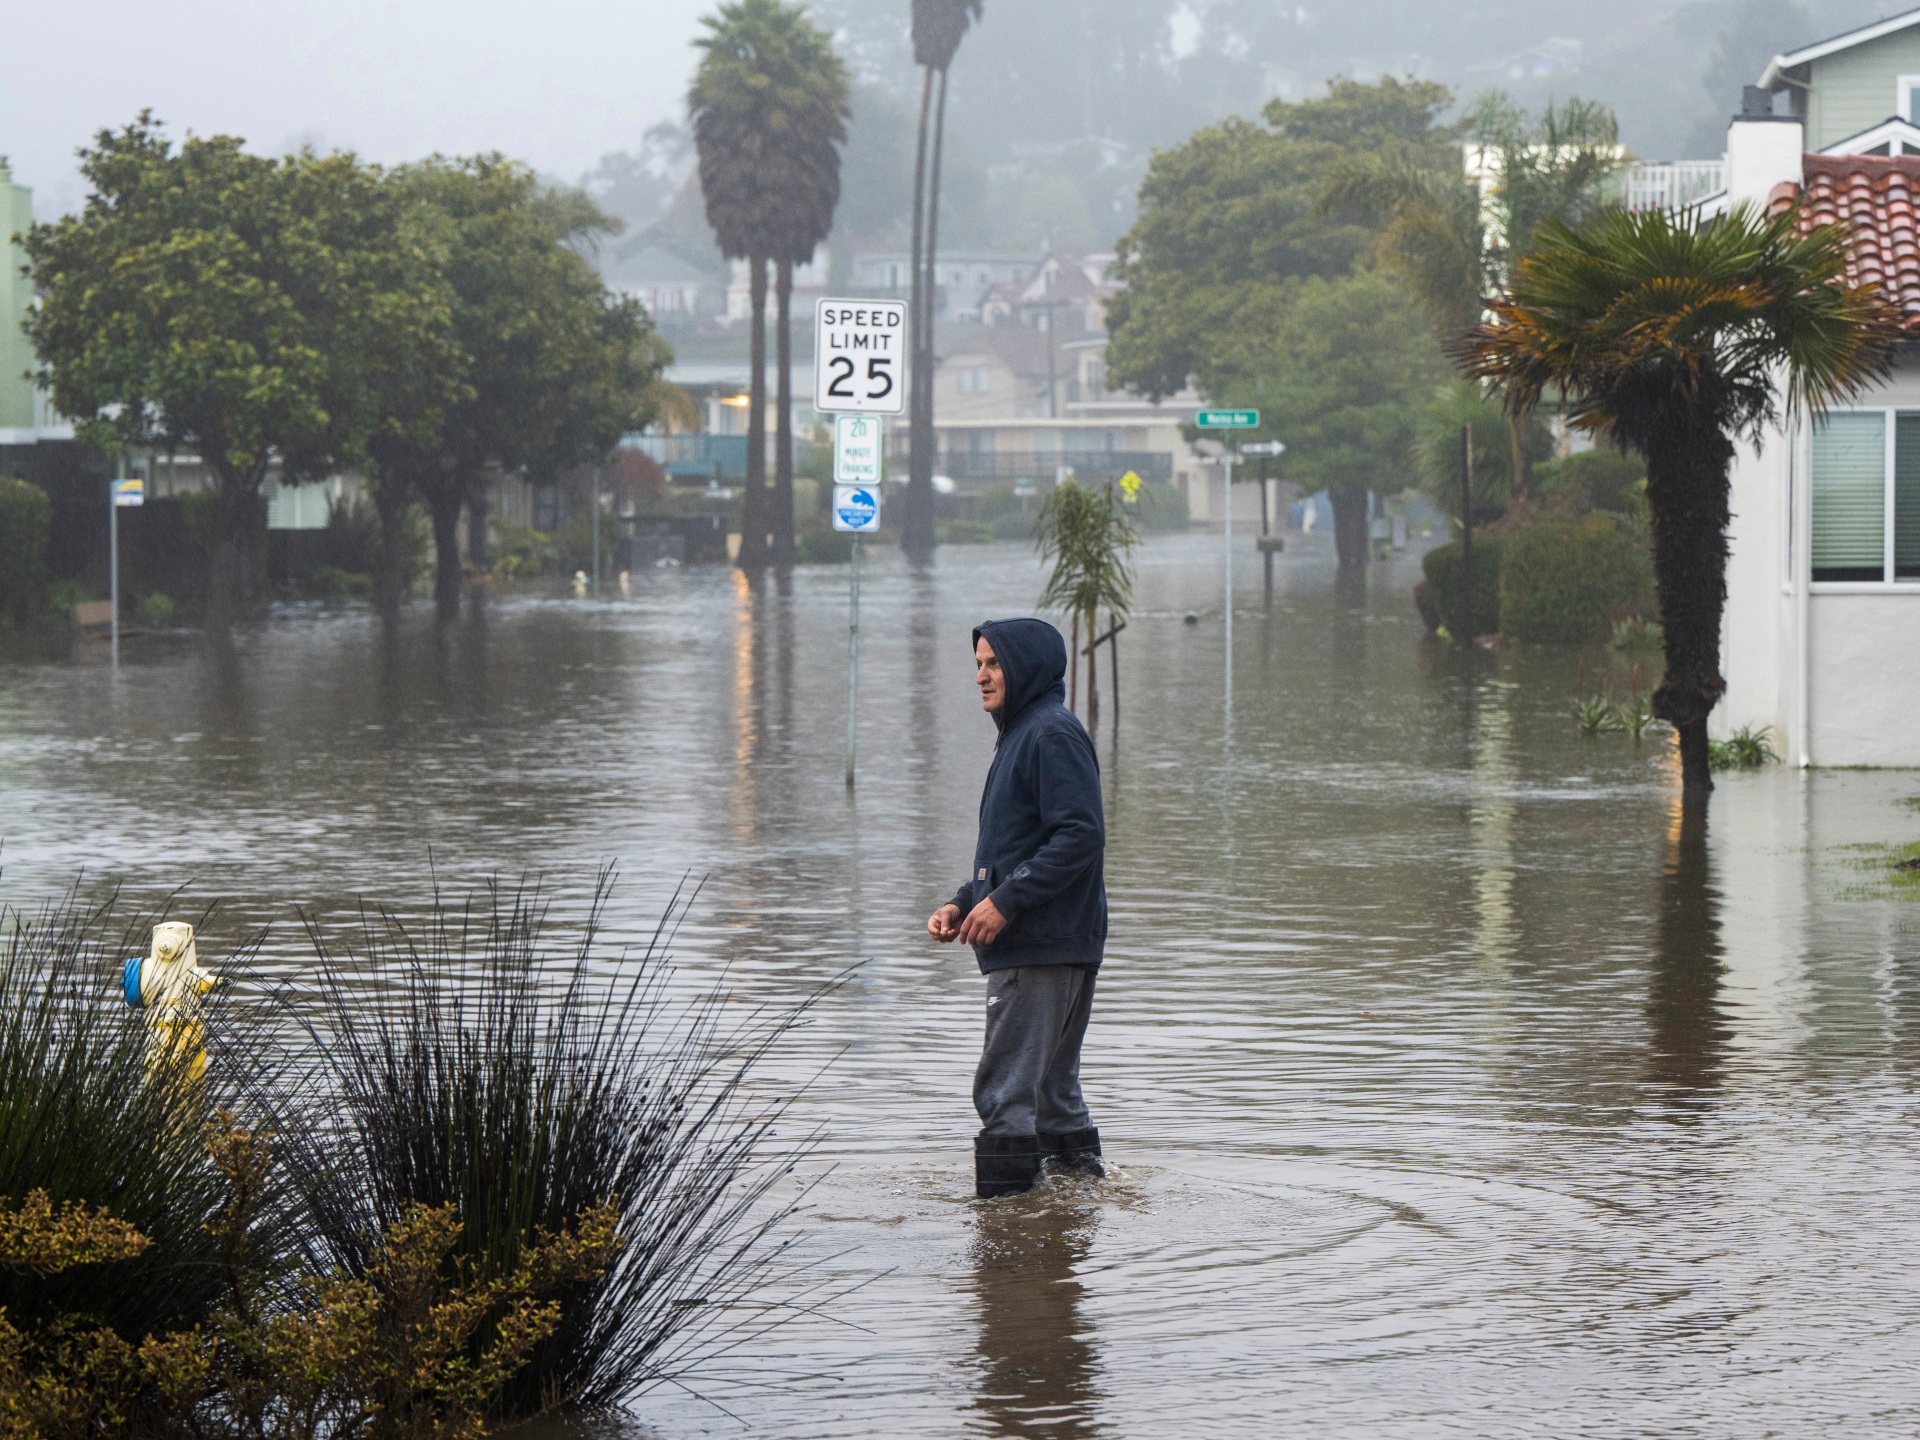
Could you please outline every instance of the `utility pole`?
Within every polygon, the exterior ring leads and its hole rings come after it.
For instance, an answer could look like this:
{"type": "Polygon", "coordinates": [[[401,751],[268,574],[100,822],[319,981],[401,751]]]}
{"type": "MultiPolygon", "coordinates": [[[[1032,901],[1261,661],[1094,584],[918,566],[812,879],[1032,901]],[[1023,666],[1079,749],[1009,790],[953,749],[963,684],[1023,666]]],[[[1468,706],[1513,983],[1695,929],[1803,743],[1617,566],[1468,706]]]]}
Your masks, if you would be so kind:
{"type": "Polygon", "coordinates": [[[590,592],[595,599],[599,599],[600,563],[601,468],[597,463],[593,470],[592,503],[592,566],[590,592]]]}

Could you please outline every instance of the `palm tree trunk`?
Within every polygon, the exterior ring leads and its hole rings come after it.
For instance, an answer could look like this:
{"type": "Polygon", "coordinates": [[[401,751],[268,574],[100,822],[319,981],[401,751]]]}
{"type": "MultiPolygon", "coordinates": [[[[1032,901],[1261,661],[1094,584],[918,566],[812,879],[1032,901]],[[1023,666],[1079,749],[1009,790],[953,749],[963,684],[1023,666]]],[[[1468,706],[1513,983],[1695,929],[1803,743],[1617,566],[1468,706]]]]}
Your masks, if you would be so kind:
{"type": "Polygon", "coordinates": [[[748,449],[743,507],[742,539],[737,562],[742,570],[755,571],[764,568],[767,560],[767,523],[765,485],[765,391],[767,263],[765,257],[756,254],[749,257],[751,307],[748,449]]]}
{"type": "Polygon", "coordinates": [[[910,470],[903,540],[909,555],[929,556],[934,548],[934,503],[932,477],[935,461],[933,419],[933,348],[939,169],[943,136],[946,72],[939,71],[939,96],[930,144],[928,134],[929,111],[933,99],[935,71],[928,68],[923,88],[920,151],[916,166],[914,345],[910,399],[910,470]]]}
{"type": "Polygon", "coordinates": [[[1532,462],[1526,446],[1522,418],[1508,414],[1506,421],[1509,434],[1511,474],[1510,499],[1517,506],[1532,500],[1532,462]]]}
{"type": "Polygon", "coordinates": [[[1734,448],[1717,426],[1682,418],[1648,447],[1648,487],[1654,569],[1665,641],[1666,674],[1650,700],[1653,713],[1671,723],[1677,731],[1684,795],[1702,799],[1712,790],[1706,729],[1709,715],[1727,688],[1720,672],[1720,641],[1726,596],[1727,528],[1729,521],[1729,470],[1734,448]]]}
{"type": "Polygon", "coordinates": [[[776,275],[777,376],[775,476],[772,506],[773,558],[775,565],[790,566],[796,561],[793,467],[790,310],[793,281],[793,261],[789,256],[779,259],[776,275]]]}

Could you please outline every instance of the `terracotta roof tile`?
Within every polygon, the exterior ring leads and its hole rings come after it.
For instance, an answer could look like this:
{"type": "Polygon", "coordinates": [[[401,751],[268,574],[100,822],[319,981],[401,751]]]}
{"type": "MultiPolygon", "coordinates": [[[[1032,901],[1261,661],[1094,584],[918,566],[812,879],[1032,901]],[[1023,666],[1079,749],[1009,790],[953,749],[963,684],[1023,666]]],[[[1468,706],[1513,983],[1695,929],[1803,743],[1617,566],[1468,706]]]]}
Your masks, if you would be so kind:
{"type": "Polygon", "coordinates": [[[1776,187],[1768,198],[1768,213],[1776,213],[1799,200],[1802,229],[1841,223],[1850,231],[1848,281],[1854,284],[1879,284],[1906,317],[1907,328],[1920,332],[1920,156],[1887,157],[1806,155],[1803,160],[1803,184],[1797,187],[1788,182],[1776,187]]]}

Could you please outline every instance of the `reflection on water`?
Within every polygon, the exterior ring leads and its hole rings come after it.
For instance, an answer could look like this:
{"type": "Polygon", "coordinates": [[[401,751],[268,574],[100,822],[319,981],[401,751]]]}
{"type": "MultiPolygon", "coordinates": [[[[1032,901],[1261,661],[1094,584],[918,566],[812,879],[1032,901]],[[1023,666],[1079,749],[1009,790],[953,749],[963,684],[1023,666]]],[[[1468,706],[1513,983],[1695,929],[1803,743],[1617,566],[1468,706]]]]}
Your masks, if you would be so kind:
{"type": "Polygon", "coordinates": [[[1670,832],[1670,856],[1663,869],[1659,889],[1659,915],[1650,978],[1651,1073],[1659,1081],[1683,1091],[1708,1091],[1721,1083],[1723,1055],[1729,1032],[1718,1004],[1724,956],[1720,940],[1720,896],[1711,883],[1706,807],[1681,805],[1675,797],[1670,832]]]}
{"type": "Polygon", "coordinates": [[[827,1138],[803,1233],[835,1302],[681,1392],[647,1397],[647,1434],[868,1435],[1707,1435],[1896,1433],[1914,1408],[1920,1141],[1912,1127],[1920,1046],[1920,908],[1865,891],[1857,849],[1920,837],[1920,776],[1773,772],[1724,778],[1704,829],[1682,823],[1662,747],[1580,737],[1566,715],[1576,657],[1524,649],[1459,653],[1424,639],[1407,596],[1417,565],[1402,558],[1336,590],[1323,536],[1279,556],[1271,607],[1249,544],[1238,577],[1233,740],[1224,735],[1218,536],[1152,540],[1139,551],[1138,610],[1119,646],[1125,719],[1102,736],[1114,929],[1083,1070],[1117,1179],[984,1207],[970,1197],[980,979],[968,956],[925,941],[922,920],[965,873],[993,732],[972,691],[967,634],[979,619],[1029,610],[1043,577],[1025,546],[954,547],[920,570],[881,550],[864,578],[859,786],[844,787],[846,570],[819,566],[753,584],[719,567],[643,573],[626,601],[499,595],[444,629],[423,609],[389,632],[362,610],[289,607],[218,655],[188,636],[130,639],[118,677],[96,659],[0,671],[0,835],[9,898],[40,897],[83,869],[147,902],[183,883],[228,902],[200,939],[208,956],[271,923],[264,960],[297,987],[304,963],[293,903],[346,919],[356,894],[377,894],[411,919],[439,880],[544,871],[564,910],[608,857],[624,866],[608,927],[644,938],[683,873],[709,878],[676,951],[695,978],[726,971],[747,1002],[787,1003],[861,962],[778,1060],[794,1080],[831,1066],[792,1115],[827,1138]]]}
{"type": "Polygon", "coordinates": [[[1094,1434],[1096,1355],[1081,1308],[1085,1290],[1078,1275],[1089,1259],[1101,1213],[1098,1198],[1082,1193],[1087,1187],[1066,1182],[1005,1202],[979,1205],[973,1223],[971,1294],[977,1309],[979,1371],[974,1406],[999,1435],[1074,1440],[1094,1434]]]}

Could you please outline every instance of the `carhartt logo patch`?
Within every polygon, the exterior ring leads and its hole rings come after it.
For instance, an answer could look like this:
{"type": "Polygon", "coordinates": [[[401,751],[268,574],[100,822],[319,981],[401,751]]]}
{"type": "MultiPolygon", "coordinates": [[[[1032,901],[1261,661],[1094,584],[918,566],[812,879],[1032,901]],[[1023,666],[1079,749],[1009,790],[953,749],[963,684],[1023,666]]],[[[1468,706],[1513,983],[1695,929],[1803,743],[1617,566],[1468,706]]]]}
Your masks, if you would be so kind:
{"type": "Polygon", "coordinates": [[[988,872],[986,868],[980,868],[976,878],[980,880],[986,880],[988,877],[988,872]]]}

